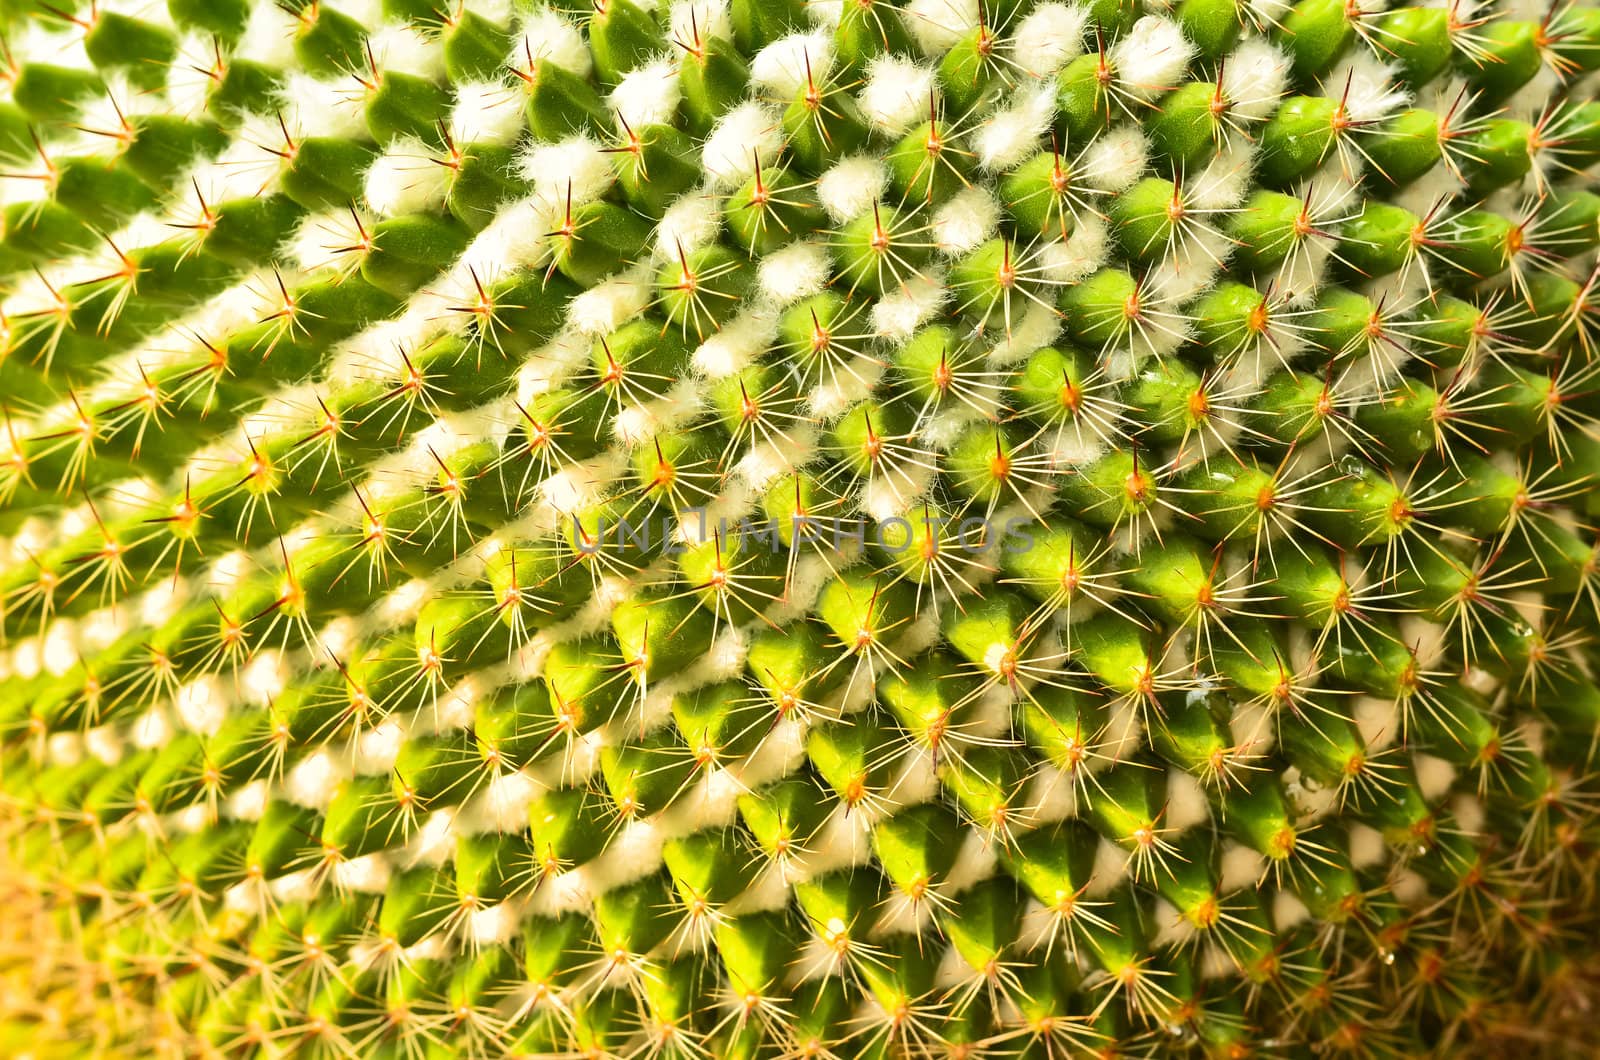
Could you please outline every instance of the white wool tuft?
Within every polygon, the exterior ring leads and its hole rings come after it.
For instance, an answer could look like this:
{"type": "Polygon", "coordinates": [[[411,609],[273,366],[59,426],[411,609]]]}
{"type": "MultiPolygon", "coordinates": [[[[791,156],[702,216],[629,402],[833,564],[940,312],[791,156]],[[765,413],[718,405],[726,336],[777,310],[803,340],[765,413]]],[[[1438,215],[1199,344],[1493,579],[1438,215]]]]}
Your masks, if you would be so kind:
{"type": "Polygon", "coordinates": [[[479,800],[478,813],[490,830],[509,832],[517,831],[527,826],[530,803],[545,789],[532,778],[523,772],[513,772],[495,776],[486,786],[479,800]]]}
{"type": "Polygon", "coordinates": [[[484,946],[508,943],[518,930],[521,920],[522,909],[517,902],[505,901],[472,913],[468,922],[467,931],[474,945],[484,946]]]}
{"type": "Polygon", "coordinates": [[[775,332],[776,320],[769,314],[747,309],[703,342],[693,353],[692,362],[697,370],[712,379],[719,379],[735,374],[758,358],[767,347],[775,332]]]}
{"type": "Polygon", "coordinates": [[[702,153],[702,161],[708,175],[720,186],[732,188],[754,174],[757,155],[764,165],[770,163],[783,147],[784,139],[780,119],[769,108],[758,102],[748,101],[732,109],[721,118],[706,141],[702,153]]]}
{"type": "Polygon", "coordinates": [[[568,306],[569,320],[580,332],[591,335],[608,334],[645,310],[654,294],[649,275],[622,274],[611,278],[577,295],[568,306]]]}
{"type": "Polygon", "coordinates": [[[1089,16],[1088,8],[1056,2],[1040,4],[1017,25],[1012,42],[1012,61],[1024,72],[1039,78],[1047,78],[1084,51],[1085,29],[1089,16]]]}
{"type": "Polygon", "coordinates": [[[673,39],[684,44],[691,44],[698,38],[702,41],[713,38],[732,39],[732,29],[727,0],[678,0],[670,8],[670,31],[673,39]]]}
{"type": "Polygon", "coordinates": [[[559,873],[543,882],[535,891],[528,908],[542,917],[556,917],[565,914],[586,911],[592,903],[588,878],[582,866],[576,869],[559,873]]]}
{"type": "Polygon", "coordinates": [[[219,556],[211,565],[205,583],[216,595],[225,595],[237,587],[253,570],[253,562],[250,556],[242,550],[236,550],[219,556]]]}
{"type": "Polygon", "coordinates": [[[822,84],[832,69],[834,57],[832,35],[819,29],[808,33],[794,33],[770,44],[757,53],[751,65],[751,81],[787,103],[807,84],[808,63],[813,83],[822,84]]]}
{"type": "Polygon", "coordinates": [[[889,136],[898,136],[929,115],[929,97],[937,94],[937,82],[934,72],[907,59],[893,55],[880,55],[868,64],[866,83],[858,93],[858,101],[866,117],[880,131],[889,136]]]}
{"type": "MultiPolygon", "coordinates": [[[[1275,25],[1281,25],[1291,8],[1292,0],[1245,0],[1243,8],[1258,26],[1269,22],[1275,25]]],[[[1435,0],[1425,0],[1417,6],[1427,6],[1435,0]]]]}
{"type": "Polygon", "coordinates": [[[454,827],[456,812],[455,808],[442,808],[431,813],[423,820],[422,825],[405,845],[405,853],[413,863],[422,862],[437,866],[445,864],[454,852],[456,831],[454,827]]]}
{"type": "Polygon", "coordinates": [[[823,420],[830,420],[842,414],[871,393],[884,372],[884,363],[863,354],[855,357],[848,366],[834,373],[832,377],[819,384],[808,397],[808,402],[814,415],[823,420]]]}
{"type": "MultiPolygon", "coordinates": [[[[1132,332],[1129,337],[1130,348],[1137,359],[1149,356],[1160,358],[1173,353],[1191,337],[1194,324],[1178,310],[1179,299],[1159,290],[1147,290],[1148,300],[1154,313],[1166,316],[1162,327],[1151,327],[1132,332]]],[[[1179,279],[1173,283],[1175,294],[1192,294],[1193,287],[1179,279]]]]}
{"type": "Polygon", "coordinates": [[[734,769],[739,780],[750,789],[778,779],[800,768],[806,761],[806,723],[799,718],[789,716],[776,721],[756,749],[752,750],[734,769]]]}
{"type": "MultiPolygon", "coordinates": [[[[253,4],[243,36],[233,54],[272,68],[291,68],[297,63],[293,47],[299,22],[295,14],[276,4],[253,4]]],[[[32,52],[31,54],[54,54],[54,52],[32,52]]],[[[41,40],[32,46],[39,47],[45,43],[41,40]]],[[[27,50],[17,54],[30,54],[27,50]]]]}
{"type": "Polygon", "coordinates": [[[367,202],[381,216],[396,216],[430,211],[444,202],[450,180],[450,169],[436,161],[432,150],[417,140],[402,138],[391,143],[369,168],[365,176],[364,189],[367,202]]]}
{"type": "Polygon", "coordinates": [[[498,82],[465,82],[454,86],[456,98],[449,122],[451,134],[456,143],[463,146],[479,144],[504,146],[515,142],[524,125],[524,98],[522,94],[498,82]]]}
{"type": "MultiPolygon", "coordinates": [[[[915,801],[924,801],[934,798],[939,792],[938,778],[932,757],[919,752],[916,762],[892,783],[891,792],[898,801],[898,805],[907,805],[915,801]],[[907,776],[916,782],[916,787],[908,789],[907,776]]],[[[932,649],[941,637],[939,618],[930,607],[904,627],[889,647],[902,658],[912,658],[932,649]]],[[[936,472],[930,471],[926,475],[930,486],[936,472]]],[[[858,710],[866,708],[864,702],[858,710]]]]}
{"type": "Polygon", "coordinates": [[[937,276],[923,273],[911,277],[875,304],[872,309],[872,319],[875,332],[878,336],[897,342],[908,341],[919,327],[933,317],[945,303],[949,293],[937,276]]]}
{"type": "Polygon", "coordinates": [[[1409,94],[1396,79],[1396,67],[1382,62],[1363,49],[1356,49],[1333,69],[1322,83],[1323,94],[1331,99],[1344,100],[1349,117],[1358,122],[1375,122],[1381,120],[1408,104],[1409,94]]]}
{"type": "Polygon", "coordinates": [[[431,585],[421,578],[414,578],[395,588],[385,595],[377,605],[375,613],[385,620],[397,625],[405,621],[414,619],[417,613],[427,600],[431,592],[431,585]]]}
{"type": "Polygon", "coordinates": [[[1194,776],[1180,769],[1173,769],[1168,771],[1167,786],[1167,815],[1164,824],[1175,832],[1181,833],[1206,822],[1210,815],[1209,801],[1204,790],[1194,776]]]}
{"type": "Polygon", "coordinates": [[[909,467],[905,474],[883,475],[869,480],[862,489],[860,504],[868,516],[880,522],[894,518],[911,508],[916,500],[922,496],[932,484],[932,476],[925,468],[909,467]]]}
{"type": "Polygon", "coordinates": [[[737,472],[746,485],[753,490],[763,490],[779,476],[788,473],[801,463],[786,445],[782,446],[762,440],[753,444],[739,460],[736,466],[737,472]]]}
{"type": "MultiPolygon", "coordinates": [[[[1404,306],[1415,305],[1430,297],[1429,277],[1419,268],[1404,268],[1398,272],[1371,279],[1354,287],[1378,306],[1404,306]]],[[[1412,345],[1404,339],[1397,339],[1392,343],[1386,342],[1387,351],[1384,360],[1389,360],[1389,352],[1409,360],[1412,345]]]]}
{"type": "MultiPolygon", "coordinates": [[[[1229,210],[1242,203],[1251,190],[1254,146],[1246,141],[1231,141],[1184,189],[1184,200],[1187,208],[1203,211],[1229,210]]],[[[1221,219],[1210,219],[1213,227],[1221,227],[1221,219]]]]}
{"type": "Polygon", "coordinates": [[[170,742],[174,735],[173,725],[167,711],[160,707],[153,707],[133,721],[129,738],[135,746],[142,749],[153,749],[170,742]]]}
{"type": "MultiPolygon", "coordinates": [[[[346,861],[340,861],[333,866],[334,885],[346,890],[354,890],[365,895],[380,895],[389,884],[389,858],[380,851],[346,861]]],[[[425,939],[419,946],[428,945],[425,939]]]]}
{"type": "Polygon", "coordinates": [[[994,365],[1006,365],[1016,363],[1036,350],[1054,341],[1062,326],[1061,316],[1050,306],[1030,302],[1020,317],[1012,320],[1009,333],[1002,335],[997,343],[987,353],[988,360],[994,365]]]}
{"type": "Polygon", "coordinates": [[[1348,849],[1352,866],[1358,870],[1378,868],[1387,860],[1387,844],[1381,832],[1367,825],[1351,822],[1347,835],[1348,849]]]}
{"type": "MultiPolygon", "coordinates": [[[[197,223],[201,218],[201,198],[209,205],[240,197],[253,197],[276,178],[280,168],[275,158],[267,156],[271,163],[264,163],[259,157],[265,153],[257,151],[257,158],[240,157],[229,148],[216,160],[199,160],[187,175],[183,183],[190,193],[181,197],[172,207],[173,219],[181,223],[197,223]],[[198,197],[192,193],[197,187],[198,197]]],[[[199,308],[203,313],[212,307],[208,304],[199,308]]]]}
{"type": "Polygon", "coordinates": [[[1159,15],[1145,15],[1110,48],[1109,59],[1118,79],[1136,95],[1150,99],[1179,85],[1196,50],[1193,44],[1189,42],[1176,22],[1159,15]]]}
{"type": "Polygon", "coordinates": [[[1086,278],[1099,270],[1107,259],[1109,234],[1106,224],[1097,218],[1087,217],[1075,228],[1066,242],[1055,241],[1040,249],[1038,259],[1044,278],[1053,283],[1070,284],[1086,278]]]}
{"type": "Polygon", "coordinates": [[[1424,800],[1430,804],[1435,804],[1448,794],[1454,782],[1457,772],[1456,767],[1443,758],[1417,752],[1412,758],[1417,787],[1424,800]]]}
{"type": "Polygon", "coordinates": [[[338,616],[327,623],[316,635],[326,653],[334,658],[347,659],[356,651],[362,636],[360,623],[353,616],[338,616]]]}
{"type": "Polygon", "coordinates": [[[196,34],[184,34],[180,38],[174,61],[167,68],[166,95],[177,117],[198,118],[207,109],[211,90],[216,85],[209,72],[215,61],[215,46],[211,40],[196,34]]]}
{"type": "MultiPolygon", "coordinates": [[[[1409,645],[1419,668],[1427,672],[1448,664],[1444,663],[1446,627],[1442,624],[1424,620],[1413,614],[1400,617],[1401,634],[1404,638],[1403,643],[1409,645]]],[[[1515,477],[1520,471],[1514,459],[1507,454],[1497,454],[1492,459],[1495,465],[1504,474],[1515,477]]],[[[1409,356],[1409,350],[1403,346],[1399,351],[1387,351],[1392,355],[1409,356]]]]}
{"type": "Polygon", "coordinates": [[[961,894],[984,880],[992,878],[998,870],[997,847],[983,831],[975,828],[966,830],[953,865],[941,890],[948,895],[961,894]]]}
{"type": "Polygon", "coordinates": [[[1447,72],[1423,86],[1418,86],[1415,106],[1441,114],[1455,110],[1459,111],[1474,95],[1472,84],[1467,79],[1452,72],[1447,72]]]}
{"type": "Polygon", "coordinates": [[[1355,698],[1352,714],[1364,745],[1371,754],[1394,745],[1399,738],[1402,719],[1399,705],[1395,700],[1375,697],[1363,696],[1355,698]]]}
{"type": "Polygon", "coordinates": [[[522,173],[542,194],[564,204],[570,188],[571,202],[576,205],[598,198],[614,182],[615,174],[609,155],[602,144],[586,136],[579,135],[554,144],[535,145],[522,160],[522,173]]]}
{"type": "Polygon", "coordinates": [[[1587,90],[1582,82],[1569,91],[1563,83],[1562,74],[1549,63],[1540,66],[1536,74],[1505,102],[1503,116],[1537,126],[1548,110],[1551,100],[1559,98],[1569,92],[1578,98],[1592,98],[1597,87],[1594,79],[1587,79],[1587,90]]]}
{"type": "MultiPolygon", "coordinates": [[[[1337,184],[1351,187],[1358,197],[1366,166],[1366,158],[1356,151],[1329,150],[1318,169],[1314,171],[1310,179],[1315,185],[1337,184]]],[[[1486,200],[1484,206],[1488,209],[1497,209],[1486,200]]]]}
{"type": "Polygon", "coordinates": [[[546,502],[561,513],[573,512],[598,500],[601,494],[601,487],[609,478],[605,470],[597,471],[593,468],[580,465],[572,468],[565,468],[554,473],[540,482],[539,489],[546,502]]]}
{"type": "Polygon", "coordinates": [[[38,676],[41,671],[40,649],[41,645],[39,638],[30,638],[17,645],[9,659],[9,668],[17,676],[30,680],[38,676]]]}
{"type": "Polygon", "coordinates": [[[1010,168],[1023,161],[1038,149],[1040,139],[1049,128],[1055,109],[1055,96],[1052,87],[1041,87],[1033,91],[1018,93],[1022,97],[1009,108],[995,111],[975,132],[974,144],[977,161],[985,170],[996,171],[1010,168]]]}
{"type": "Polygon", "coordinates": [[[1181,244],[1173,248],[1162,261],[1146,274],[1146,290],[1170,306],[1184,305],[1211,287],[1235,244],[1213,229],[1199,229],[1188,234],[1181,244]]]}
{"type": "Polygon", "coordinates": [[[1074,775],[1050,763],[1041,763],[1027,787],[1025,803],[1029,808],[1028,821],[1037,825],[1063,820],[1076,816],[1079,809],[1074,775]]]}
{"type": "Polygon", "coordinates": [[[738,818],[738,799],[743,790],[736,775],[725,769],[717,769],[704,775],[701,781],[683,793],[660,817],[664,825],[670,824],[672,831],[697,831],[707,828],[731,826],[738,818]]]}
{"type": "Polygon", "coordinates": [[[227,696],[216,677],[208,674],[180,687],[174,697],[173,704],[179,720],[185,728],[202,736],[208,736],[216,733],[226,719],[228,712],[227,696]]]}
{"type": "Polygon", "coordinates": [[[1417,909],[1432,901],[1433,887],[1425,878],[1413,871],[1403,868],[1399,868],[1390,876],[1389,887],[1396,900],[1408,908],[1417,909]]]}
{"type": "Polygon", "coordinates": [[[842,224],[863,214],[879,201],[888,185],[889,175],[886,167],[879,159],[863,155],[855,155],[841,160],[821,175],[817,185],[817,191],[820,202],[834,222],[842,224]]]}
{"type": "Polygon", "coordinates": [[[1166,899],[1158,897],[1153,901],[1149,918],[1157,930],[1150,942],[1153,947],[1161,949],[1188,947],[1194,948],[1197,932],[1192,922],[1185,917],[1166,899]]]}
{"type": "Polygon", "coordinates": [[[809,0],[805,5],[809,17],[814,24],[829,29],[836,29],[842,19],[843,11],[843,0],[809,0]]]}
{"type": "MultiPolygon", "coordinates": [[[[1131,378],[1134,371],[1143,360],[1144,350],[1137,351],[1130,347],[1108,350],[1103,356],[1103,366],[1105,377],[1114,382],[1123,383],[1131,378]]],[[[1130,527],[1127,532],[1117,539],[1117,548],[1122,552],[1135,552],[1143,538],[1137,527],[1130,527]]]]}
{"type": "Polygon", "coordinates": [[[721,226],[721,210],[717,199],[701,192],[692,191],[678,198],[664,213],[656,228],[656,252],[663,260],[676,261],[680,252],[687,253],[715,241],[721,226]]]}
{"type": "Polygon", "coordinates": [[[470,279],[474,271],[479,278],[497,275],[499,270],[520,265],[536,266],[543,263],[551,253],[548,241],[528,238],[529,234],[553,231],[561,222],[565,209],[564,197],[536,194],[502,207],[492,222],[475,237],[453,269],[453,274],[470,279]]]}
{"type": "MultiPolygon", "coordinates": [[[[12,317],[33,313],[46,314],[68,304],[64,300],[59,291],[54,291],[40,272],[30,272],[17,280],[9,293],[0,304],[0,315],[12,317]]],[[[67,406],[56,406],[65,412],[67,406]]],[[[7,432],[8,444],[11,432],[7,432]]],[[[8,195],[7,202],[12,201],[8,195]]]]}
{"type": "Polygon", "coordinates": [[[1474,795],[1459,793],[1450,800],[1450,812],[1454,816],[1457,826],[1463,831],[1470,834],[1480,832],[1486,827],[1486,811],[1484,805],[1474,795]]]}
{"type": "Polygon", "coordinates": [[[1310,911],[1300,900],[1287,890],[1277,890],[1273,898],[1271,913],[1275,928],[1281,933],[1288,933],[1297,925],[1310,919],[1310,911]]]}
{"type": "Polygon", "coordinates": [[[407,735],[406,728],[391,718],[363,732],[356,742],[353,763],[354,772],[365,775],[385,774],[392,769],[407,735]]]}
{"type": "Polygon", "coordinates": [[[617,439],[630,446],[644,444],[655,434],[678,429],[684,420],[701,410],[700,396],[693,380],[685,379],[679,381],[663,398],[643,404],[637,403],[630,404],[618,411],[613,421],[613,432],[617,439]]]}
{"type": "MultiPolygon", "coordinates": [[[[281,98],[285,125],[297,136],[316,135],[364,139],[368,134],[365,121],[363,96],[350,90],[350,80],[346,77],[320,79],[301,72],[292,72],[286,78],[281,98]]],[[[273,129],[281,139],[277,113],[269,111],[261,116],[264,126],[273,129]]],[[[242,139],[234,141],[236,147],[247,149],[252,145],[242,139]]],[[[256,158],[271,162],[277,161],[256,150],[256,158]]],[[[272,143],[271,138],[254,142],[272,143]]]]}
{"type": "Polygon", "coordinates": [[[758,912],[769,912],[780,913],[787,909],[791,896],[790,886],[780,862],[769,861],[747,888],[734,897],[726,904],[725,911],[730,915],[740,916],[758,912]]]}
{"type": "Polygon", "coordinates": [[[550,8],[538,7],[525,14],[522,21],[522,32],[513,43],[513,48],[508,60],[509,64],[519,69],[526,69],[530,54],[534,61],[547,60],[559,67],[581,77],[587,77],[592,69],[592,57],[583,34],[573,22],[550,8]]]}
{"type": "Polygon", "coordinates": [[[113,130],[122,128],[129,117],[165,111],[167,106],[158,94],[142,91],[127,82],[125,75],[119,72],[103,73],[105,83],[103,94],[86,97],[80,108],[77,117],[81,129],[113,130]]]}
{"type": "Polygon", "coordinates": [[[1263,878],[1265,867],[1265,858],[1252,848],[1231,840],[1224,840],[1219,877],[1219,886],[1223,893],[1228,893],[1247,887],[1253,887],[1263,878]]]}
{"type": "Polygon", "coordinates": [[[932,224],[932,237],[938,249],[943,253],[954,256],[973,250],[993,233],[998,223],[1000,208],[988,191],[977,185],[958,193],[936,212],[932,224]]]}
{"type": "Polygon", "coordinates": [[[1147,165],[1150,147],[1147,139],[1136,125],[1120,125],[1101,136],[1085,151],[1077,176],[1088,186],[1105,192],[1118,193],[1133,185],[1142,175],[1147,165]]]}
{"type": "Polygon", "coordinates": [[[664,430],[664,424],[653,408],[636,405],[629,405],[617,411],[612,422],[612,433],[618,441],[631,448],[646,442],[664,430]]]}
{"type": "Polygon", "coordinates": [[[280,651],[273,649],[261,650],[245,664],[240,675],[240,691],[247,701],[265,707],[280,695],[288,683],[290,667],[280,651]]]}
{"type": "Polygon", "coordinates": [[[583,867],[591,894],[598,895],[638,879],[657,868],[661,861],[661,852],[666,839],[660,828],[650,821],[635,820],[630,822],[619,831],[603,854],[583,867]]]}
{"type": "Polygon", "coordinates": [[[1230,102],[1232,113],[1247,119],[1264,119],[1273,113],[1285,92],[1291,65],[1289,57],[1277,47],[1261,38],[1253,38],[1244,42],[1227,57],[1226,67],[1222,74],[1223,96],[1230,102]]]}
{"type": "Polygon", "coordinates": [[[433,80],[441,79],[445,73],[443,49],[415,32],[406,24],[379,25],[368,34],[366,42],[380,72],[387,71],[400,72],[433,80]]]}
{"type": "Polygon", "coordinates": [[[335,757],[325,748],[312,753],[301,759],[290,771],[285,782],[286,796],[294,803],[312,809],[326,809],[346,774],[344,769],[335,757]]]}
{"type": "Polygon", "coordinates": [[[69,619],[58,619],[51,624],[43,643],[43,661],[45,669],[50,673],[57,676],[63,675],[80,661],[80,652],[76,640],[75,624],[69,619]]]}
{"type": "Polygon", "coordinates": [[[820,292],[828,282],[832,268],[826,246],[816,242],[799,241],[791,243],[763,258],[758,266],[758,285],[762,296],[779,305],[787,305],[820,292]]]}
{"type": "MultiPolygon", "coordinates": [[[[338,10],[365,26],[375,26],[391,20],[385,19],[383,0],[341,0],[338,10]]],[[[145,3],[148,7],[148,0],[124,0],[124,2],[145,3]]]]}
{"type": "Polygon", "coordinates": [[[228,797],[225,804],[227,815],[238,820],[258,821],[264,813],[271,794],[271,789],[266,779],[258,779],[234,790],[228,797]]]}
{"type": "Polygon", "coordinates": [[[1102,837],[1098,841],[1086,894],[1092,898],[1102,898],[1116,888],[1127,876],[1129,855],[1123,848],[1102,837]]]}
{"type": "Polygon", "coordinates": [[[111,726],[103,726],[87,731],[84,735],[84,750],[95,758],[108,766],[113,765],[120,761],[123,753],[123,737],[111,726]]]}
{"type": "Polygon", "coordinates": [[[942,55],[979,24],[979,0],[908,0],[902,7],[903,20],[924,53],[930,56],[942,55]]]}
{"type": "MultiPolygon", "coordinates": [[[[1390,203],[1408,210],[1420,217],[1425,217],[1458,194],[1464,186],[1449,166],[1437,165],[1389,197],[1390,203]]],[[[1547,158],[1547,154],[1541,153],[1541,158],[1547,158]]]]}
{"type": "Polygon", "coordinates": [[[633,130],[652,124],[672,124],[681,98],[681,90],[675,63],[669,59],[663,58],[636,68],[628,73],[610,95],[610,105],[633,130]]]}

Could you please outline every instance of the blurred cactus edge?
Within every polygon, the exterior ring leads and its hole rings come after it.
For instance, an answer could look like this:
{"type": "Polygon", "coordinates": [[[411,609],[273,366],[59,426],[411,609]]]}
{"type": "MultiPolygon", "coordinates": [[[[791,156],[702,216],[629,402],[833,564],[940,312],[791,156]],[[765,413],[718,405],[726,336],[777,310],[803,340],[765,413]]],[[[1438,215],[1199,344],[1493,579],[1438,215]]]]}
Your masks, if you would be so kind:
{"type": "Polygon", "coordinates": [[[0,1057],[548,1060],[1590,1060],[1600,1053],[1600,15],[1596,0],[19,0],[0,0],[0,1057]]]}

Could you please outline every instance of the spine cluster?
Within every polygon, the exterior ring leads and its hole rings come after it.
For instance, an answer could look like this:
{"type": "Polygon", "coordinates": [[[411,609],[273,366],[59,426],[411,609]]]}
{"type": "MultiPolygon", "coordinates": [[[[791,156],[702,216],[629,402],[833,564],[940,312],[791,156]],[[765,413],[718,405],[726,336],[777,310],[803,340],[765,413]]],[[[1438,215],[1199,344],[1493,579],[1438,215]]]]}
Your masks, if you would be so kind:
{"type": "Polygon", "coordinates": [[[7,0],[0,15],[0,1052],[72,1055],[697,1058],[1588,1055],[1596,983],[1600,581],[1599,8],[1460,1],[1387,9],[1381,0],[583,0],[7,0]]]}

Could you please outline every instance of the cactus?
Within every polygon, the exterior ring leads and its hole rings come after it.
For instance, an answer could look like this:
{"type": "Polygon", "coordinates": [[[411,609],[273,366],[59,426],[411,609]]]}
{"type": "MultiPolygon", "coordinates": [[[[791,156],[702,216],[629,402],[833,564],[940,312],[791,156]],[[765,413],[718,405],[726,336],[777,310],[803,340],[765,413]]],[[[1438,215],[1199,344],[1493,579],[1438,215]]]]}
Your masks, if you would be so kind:
{"type": "Polygon", "coordinates": [[[7,0],[0,144],[6,191],[0,235],[0,1042],[15,1056],[879,1057],[1593,1055],[1600,825],[1600,541],[1600,271],[1600,10],[1580,4],[1093,0],[7,0]]]}

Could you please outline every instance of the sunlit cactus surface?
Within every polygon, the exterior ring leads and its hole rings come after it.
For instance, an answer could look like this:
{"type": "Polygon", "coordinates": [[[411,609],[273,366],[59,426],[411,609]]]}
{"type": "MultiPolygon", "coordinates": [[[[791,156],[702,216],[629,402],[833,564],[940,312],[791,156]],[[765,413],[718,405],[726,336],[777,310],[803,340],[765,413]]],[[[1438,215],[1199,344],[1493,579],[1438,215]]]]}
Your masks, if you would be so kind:
{"type": "Polygon", "coordinates": [[[622,1058],[629,1060],[1592,1057],[1600,1050],[1600,552],[1600,74],[1600,7],[1534,0],[751,0],[0,0],[0,1054],[19,1057],[622,1058]]]}

